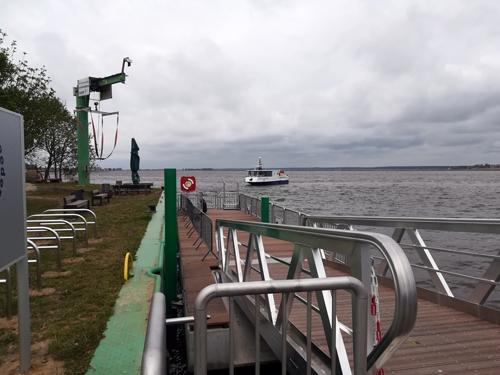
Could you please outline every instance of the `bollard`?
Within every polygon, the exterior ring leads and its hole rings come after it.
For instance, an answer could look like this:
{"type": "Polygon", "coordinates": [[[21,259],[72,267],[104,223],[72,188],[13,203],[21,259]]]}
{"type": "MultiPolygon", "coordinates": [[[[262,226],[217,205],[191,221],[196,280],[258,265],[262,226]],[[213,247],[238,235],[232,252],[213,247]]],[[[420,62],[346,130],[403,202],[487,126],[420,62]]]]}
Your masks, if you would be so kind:
{"type": "Polygon", "coordinates": [[[267,196],[262,196],[261,201],[261,222],[265,223],[269,223],[269,197],[267,196]]]}

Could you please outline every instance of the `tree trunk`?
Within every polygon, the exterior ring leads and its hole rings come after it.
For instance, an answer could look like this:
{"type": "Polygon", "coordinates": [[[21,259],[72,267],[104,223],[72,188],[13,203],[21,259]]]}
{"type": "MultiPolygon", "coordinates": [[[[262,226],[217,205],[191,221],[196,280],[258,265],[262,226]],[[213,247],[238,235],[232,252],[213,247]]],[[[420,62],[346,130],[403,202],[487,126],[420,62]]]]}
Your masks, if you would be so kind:
{"type": "Polygon", "coordinates": [[[47,161],[47,165],[46,167],[44,179],[48,179],[50,176],[50,169],[52,165],[52,156],[49,156],[49,160],[47,161]]]}

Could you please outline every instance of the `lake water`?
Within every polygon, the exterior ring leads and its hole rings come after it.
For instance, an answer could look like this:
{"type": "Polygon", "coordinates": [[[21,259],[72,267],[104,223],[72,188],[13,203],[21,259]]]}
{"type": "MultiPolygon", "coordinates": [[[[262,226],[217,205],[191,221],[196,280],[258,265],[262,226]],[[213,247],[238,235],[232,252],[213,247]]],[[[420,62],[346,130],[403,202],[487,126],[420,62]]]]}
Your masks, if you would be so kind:
{"type": "MultiPolygon", "coordinates": [[[[337,215],[407,216],[444,217],[472,217],[497,219],[500,214],[500,172],[496,171],[291,171],[286,173],[290,176],[290,183],[286,185],[260,186],[250,186],[244,183],[245,171],[177,171],[178,185],[181,176],[196,176],[197,191],[204,192],[222,191],[222,182],[226,181],[226,191],[236,191],[238,181],[240,193],[258,197],[265,195],[270,196],[270,201],[308,214],[337,215]]],[[[91,183],[109,183],[114,184],[118,181],[131,182],[131,171],[99,171],[91,173],[91,183]]],[[[155,187],[163,186],[163,171],[139,171],[142,182],[153,182],[155,187]]]]}
{"type": "MultiPolygon", "coordinates": [[[[480,218],[497,219],[500,215],[500,171],[289,171],[290,183],[286,185],[260,186],[249,186],[244,183],[245,171],[177,171],[178,187],[181,176],[192,176],[196,178],[197,192],[222,192],[222,182],[226,181],[226,191],[236,191],[238,181],[240,192],[254,197],[269,196],[270,202],[311,215],[389,216],[416,217],[480,218]]],[[[499,236],[481,234],[437,233],[430,231],[420,231],[428,246],[443,247],[464,251],[471,251],[495,255],[499,254],[499,236]]],[[[475,276],[481,276],[491,261],[475,259],[455,254],[432,253],[441,269],[453,271],[467,269],[464,273],[475,276]]],[[[115,184],[116,181],[131,182],[131,171],[100,171],[91,173],[91,183],[106,183],[115,184]]],[[[473,282],[454,277],[446,276],[452,290],[459,298],[466,298],[470,292],[473,282]]],[[[155,187],[163,186],[163,171],[139,171],[142,182],[153,182],[155,187]]],[[[500,309],[500,292],[495,291],[486,304],[500,309]]],[[[415,271],[418,284],[429,286],[427,272],[415,271]]],[[[419,262],[418,256],[409,250],[408,257],[413,262],[419,262]]],[[[372,229],[390,235],[392,231],[381,229],[372,229]]]]}

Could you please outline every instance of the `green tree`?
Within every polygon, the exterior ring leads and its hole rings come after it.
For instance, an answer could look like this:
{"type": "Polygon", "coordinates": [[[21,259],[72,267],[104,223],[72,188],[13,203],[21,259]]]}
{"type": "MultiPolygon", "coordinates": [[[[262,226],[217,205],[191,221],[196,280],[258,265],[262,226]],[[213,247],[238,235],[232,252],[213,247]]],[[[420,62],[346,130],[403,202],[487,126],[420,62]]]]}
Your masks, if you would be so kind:
{"type": "Polygon", "coordinates": [[[8,47],[4,47],[5,37],[8,35],[0,29],[0,106],[14,112],[22,114],[24,119],[24,133],[25,155],[28,159],[33,156],[38,147],[41,140],[52,121],[53,114],[51,112],[50,105],[53,100],[57,100],[54,90],[49,86],[50,80],[47,74],[45,67],[39,68],[32,68],[29,66],[24,53],[22,61],[14,62],[14,56],[17,49],[15,40],[8,47]]]}
{"type": "Polygon", "coordinates": [[[76,171],[76,166],[77,152],[76,148],[77,140],[75,122],[71,114],[61,102],[58,98],[53,98],[47,101],[48,108],[52,115],[47,128],[43,135],[39,137],[37,154],[39,160],[45,164],[45,172],[44,179],[48,178],[50,170],[54,168],[55,177],[60,178],[64,176],[71,178],[76,171]]]}

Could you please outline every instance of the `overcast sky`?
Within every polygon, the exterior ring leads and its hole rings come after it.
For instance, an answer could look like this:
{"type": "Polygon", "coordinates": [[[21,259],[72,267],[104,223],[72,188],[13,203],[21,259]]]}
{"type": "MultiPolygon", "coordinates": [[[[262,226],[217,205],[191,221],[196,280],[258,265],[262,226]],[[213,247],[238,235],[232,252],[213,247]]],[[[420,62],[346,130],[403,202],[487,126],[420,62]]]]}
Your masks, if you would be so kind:
{"type": "MultiPolygon", "coordinates": [[[[500,163],[500,8],[498,0],[450,1],[361,0],[253,1],[221,0],[199,1],[143,1],[5,0],[1,5],[0,28],[18,43],[18,59],[24,51],[30,66],[46,68],[58,95],[73,112],[75,105],[72,89],[79,79],[89,76],[102,77],[120,72],[123,56],[133,59],[125,84],[113,85],[113,99],[101,102],[102,111],[120,111],[118,143],[115,153],[100,166],[129,168],[131,138],[135,138],[140,148],[141,168],[245,168],[255,165],[260,155],[267,167],[353,167],[437,165],[469,165],[479,163],[500,163]]],[[[106,116],[104,154],[112,150],[116,122],[114,118],[106,116]]]]}

